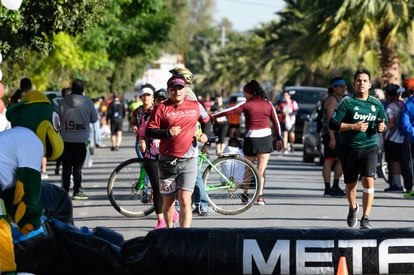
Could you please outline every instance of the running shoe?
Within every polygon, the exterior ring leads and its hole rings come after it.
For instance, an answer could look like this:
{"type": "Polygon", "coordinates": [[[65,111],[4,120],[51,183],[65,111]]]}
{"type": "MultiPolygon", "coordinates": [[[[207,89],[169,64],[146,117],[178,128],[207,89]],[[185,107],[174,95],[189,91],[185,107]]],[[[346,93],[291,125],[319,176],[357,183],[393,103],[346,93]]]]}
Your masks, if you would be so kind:
{"type": "Polygon", "coordinates": [[[354,209],[350,207],[349,210],[348,216],[347,218],[347,222],[348,226],[353,228],[354,227],[357,225],[357,215],[359,210],[359,206],[357,202],[356,204],[356,207],[354,209]]]}
{"type": "Polygon", "coordinates": [[[159,229],[164,228],[166,227],[166,223],[165,223],[164,219],[160,219],[162,220],[158,220],[157,224],[155,228],[155,230],[159,229]]]}
{"type": "Polygon", "coordinates": [[[369,220],[368,216],[364,215],[361,219],[360,224],[360,229],[368,229],[372,228],[369,222],[369,220]]]}
{"type": "Polygon", "coordinates": [[[200,206],[196,206],[193,211],[193,212],[191,213],[196,214],[200,216],[208,216],[208,210],[203,209],[202,210],[200,206]]]}
{"type": "Polygon", "coordinates": [[[84,200],[88,199],[88,196],[81,191],[78,192],[73,194],[73,195],[72,199],[75,200],[84,200]]]}
{"type": "Polygon", "coordinates": [[[242,193],[241,197],[241,201],[243,204],[247,204],[247,203],[249,199],[248,194],[246,193],[242,193]]]}
{"type": "Polygon", "coordinates": [[[403,192],[403,188],[400,186],[392,185],[389,187],[384,189],[384,192],[403,192]]]}
{"type": "Polygon", "coordinates": [[[333,187],[331,190],[332,196],[339,197],[343,197],[345,196],[345,192],[339,187],[333,187]]]}
{"type": "Polygon", "coordinates": [[[263,195],[259,195],[258,199],[257,200],[257,204],[260,205],[265,205],[265,201],[263,197],[263,195]]]}
{"type": "Polygon", "coordinates": [[[331,190],[325,190],[323,196],[324,197],[331,197],[332,195],[332,194],[331,190]]]}

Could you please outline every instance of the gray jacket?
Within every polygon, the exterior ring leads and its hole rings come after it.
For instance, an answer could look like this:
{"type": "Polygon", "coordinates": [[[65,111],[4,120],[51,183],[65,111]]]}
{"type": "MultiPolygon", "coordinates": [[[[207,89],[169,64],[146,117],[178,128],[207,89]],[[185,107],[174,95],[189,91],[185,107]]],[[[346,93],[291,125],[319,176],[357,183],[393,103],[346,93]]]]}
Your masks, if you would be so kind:
{"type": "Polygon", "coordinates": [[[58,108],[58,112],[60,116],[61,125],[61,133],[62,137],[65,142],[81,143],[85,142],[89,140],[90,130],[90,123],[95,123],[98,119],[97,113],[92,100],[85,96],[77,94],[67,94],[59,103],[58,108]]]}

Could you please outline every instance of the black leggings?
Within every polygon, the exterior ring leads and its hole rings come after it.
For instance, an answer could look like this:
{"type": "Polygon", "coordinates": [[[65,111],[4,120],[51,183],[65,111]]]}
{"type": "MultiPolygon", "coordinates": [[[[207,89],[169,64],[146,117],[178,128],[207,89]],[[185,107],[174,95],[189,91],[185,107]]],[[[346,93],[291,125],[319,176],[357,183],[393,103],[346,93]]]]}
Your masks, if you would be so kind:
{"type": "Polygon", "coordinates": [[[72,173],[74,185],[73,189],[74,193],[78,193],[80,191],[82,179],[82,170],[84,161],[86,156],[86,152],[87,148],[85,143],[76,143],[64,142],[64,151],[62,157],[62,188],[68,192],[70,187],[70,177],[72,173]]]}
{"type": "Polygon", "coordinates": [[[161,214],[162,212],[163,199],[161,193],[160,195],[159,183],[158,162],[158,160],[154,160],[146,158],[144,158],[144,167],[149,178],[153,192],[153,202],[156,214],[161,214]]]}

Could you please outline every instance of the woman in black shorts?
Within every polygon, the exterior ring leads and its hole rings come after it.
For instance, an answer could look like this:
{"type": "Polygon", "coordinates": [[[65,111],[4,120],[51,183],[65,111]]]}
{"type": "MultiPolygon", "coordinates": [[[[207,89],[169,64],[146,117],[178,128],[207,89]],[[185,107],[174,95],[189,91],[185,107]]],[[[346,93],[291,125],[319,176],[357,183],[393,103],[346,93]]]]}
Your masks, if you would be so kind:
{"type": "MultiPolygon", "coordinates": [[[[246,158],[253,162],[257,161],[257,168],[259,172],[261,182],[262,182],[257,204],[264,205],[263,190],[265,183],[265,170],[271,153],[275,148],[278,152],[282,150],[283,146],[279,122],[277,118],[276,111],[271,101],[266,98],[265,92],[261,86],[256,80],[252,80],[245,85],[243,89],[246,102],[227,109],[212,115],[212,119],[222,116],[226,116],[237,113],[243,112],[245,116],[246,130],[245,138],[243,144],[243,151],[246,158]],[[270,122],[272,122],[274,133],[276,136],[276,145],[273,144],[272,130],[270,122]]],[[[241,200],[244,202],[248,200],[248,194],[244,193],[241,200]]]]}

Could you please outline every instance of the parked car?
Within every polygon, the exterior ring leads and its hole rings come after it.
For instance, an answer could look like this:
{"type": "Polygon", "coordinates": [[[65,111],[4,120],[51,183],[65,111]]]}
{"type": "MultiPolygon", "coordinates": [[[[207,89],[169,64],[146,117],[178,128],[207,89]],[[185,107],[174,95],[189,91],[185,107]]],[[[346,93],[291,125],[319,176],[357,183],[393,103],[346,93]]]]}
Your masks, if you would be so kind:
{"type": "Polygon", "coordinates": [[[59,101],[63,99],[60,91],[44,91],[44,94],[49,97],[48,98],[52,100],[52,101],[56,108],[57,107],[59,103],[59,101]]]}
{"type": "MultiPolygon", "coordinates": [[[[299,109],[296,114],[295,135],[295,143],[302,143],[303,130],[304,120],[307,117],[303,115],[310,115],[318,102],[322,99],[326,97],[328,93],[328,89],[323,87],[303,86],[286,86],[283,91],[289,91],[291,98],[295,100],[299,104],[299,109]]],[[[282,91],[276,96],[275,106],[276,106],[281,97],[282,91]]]]}
{"type": "Polygon", "coordinates": [[[323,147],[322,143],[321,138],[318,119],[319,112],[321,109],[321,104],[322,103],[318,102],[311,114],[306,114],[301,117],[303,121],[303,135],[302,139],[303,149],[303,162],[309,163],[313,163],[315,160],[315,158],[319,158],[318,164],[323,165],[323,147]]]}

